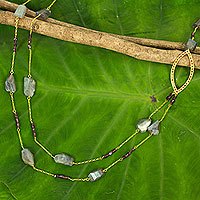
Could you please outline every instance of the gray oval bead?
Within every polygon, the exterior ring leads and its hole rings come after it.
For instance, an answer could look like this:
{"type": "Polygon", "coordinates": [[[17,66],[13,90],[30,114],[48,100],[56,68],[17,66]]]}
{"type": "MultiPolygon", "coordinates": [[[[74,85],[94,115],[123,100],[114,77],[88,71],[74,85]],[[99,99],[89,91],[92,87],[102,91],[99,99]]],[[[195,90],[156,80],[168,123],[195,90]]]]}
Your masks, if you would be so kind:
{"type": "Polygon", "coordinates": [[[10,75],[9,76],[5,82],[5,90],[8,92],[13,92],[13,94],[16,90],[15,80],[13,75],[12,74],[10,75]]]}
{"type": "Polygon", "coordinates": [[[28,96],[32,97],[34,95],[35,89],[35,84],[36,86],[35,80],[31,79],[33,78],[24,77],[24,93],[27,97],[28,96]]]}
{"type": "Polygon", "coordinates": [[[19,5],[16,10],[14,14],[14,16],[21,18],[23,18],[24,17],[26,13],[26,9],[27,9],[25,5],[19,5]]]}
{"type": "Polygon", "coordinates": [[[104,173],[102,169],[99,169],[99,170],[92,172],[88,175],[88,179],[89,177],[91,182],[92,180],[92,182],[97,180],[101,178],[102,177],[104,173]]]}
{"type": "Polygon", "coordinates": [[[189,38],[186,44],[186,49],[193,50],[191,51],[195,50],[196,46],[197,46],[197,42],[189,38]]]}
{"type": "Polygon", "coordinates": [[[154,135],[158,135],[159,133],[159,126],[160,122],[158,121],[159,120],[155,121],[152,125],[148,127],[148,131],[154,135]]]}
{"type": "Polygon", "coordinates": [[[38,19],[45,20],[51,15],[51,11],[46,9],[43,9],[36,12],[36,16],[40,15],[38,18],[38,19]],[[41,15],[40,14],[41,14],[41,15]]]}
{"type": "Polygon", "coordinates": [[[147,131],[148,128],[151,123],[151,119],[142,119],[138,122],[137,127],[142,133],[147,131]]]}
{"type": "Polygon", "coordinates": [[[55,155],[54,160],[57,164],[58,163],[69,166],[72,166],[73,164],[74,159],[68,155],[67,155],[63,153],[55,155]]]}
{"type": "Polygon", "coordinates": [[[193,28],[198,27],[200,27],[200,19],[199,19],[193,24],[193,28]]]}
{"type": "Polygon", "coordinates": [[[22,157],[22,159],[25,164],[32,166],[34,166],[34,158],[32,153],[31,153],[29,149],[24,149],[21,151],[22,157]]]}

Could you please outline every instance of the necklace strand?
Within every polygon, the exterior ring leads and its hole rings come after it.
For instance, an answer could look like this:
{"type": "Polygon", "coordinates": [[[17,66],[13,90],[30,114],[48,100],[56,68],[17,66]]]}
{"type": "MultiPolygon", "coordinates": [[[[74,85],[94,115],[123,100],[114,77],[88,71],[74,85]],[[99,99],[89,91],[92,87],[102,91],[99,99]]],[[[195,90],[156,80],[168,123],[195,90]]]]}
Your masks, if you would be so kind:
{"type": "MultiPolygon", "coordinates": [[[[137,135],[144,132],[149,132],[148,136],[147,136],[135,146],[128,151],[128,152],[112,163],[107,167],[90,173],[87,178],[72,178],[68,176],[60,174],[54,174],[41,169],[35,167],[33,155],[29,150],[24,148],[23,141],[21,135],[19,117],[17,113],[15,105],[14,92],[16,91],[16,87],[14,81],[14,68],[16,55],[17,43],[18,28],[19,18],[23,17],[16,17],[14,40],[14,44],[10,75],[6,81],[6,91],[8,91],[10,95],[13,115],[14,114],[19,141],[22,149],[22,160],[27,164],[31,166],[35,171],[57,178],[73,181],[94,181],[98,179],[105,173],[117,164],[130,156],[135,150],[141,146],[148,140],[153,136],[159,134],[159,126],[166,116],[168,112],[174,103],[179,93],[181,92],[188,86],[192,79],[194,74],[194,63],[192,55],[190,50],[194,50],[196,46],[196,42],[194,40],[194,36],[200,25],[199,20],[197,21],[191,36],[186,45],[187,50],[180,54],[175,60],[172,65],[170,76],[170,79],[173,90],[173,92],[168,95],[165,100],[147,119],[143,119],[138,122],[136,131],[132,134],[116,147],[107,153],[102,156],[95,158],[78,162],[74,162],[67,154],[65,158],[71,159],[67,165],[78,165],[90,163],[102,160],[112,155],[116,152],[126,144],[137,135]],[[188,56],[190,64],[190,73],[185,83],[178,89],[175,82],[175,68],[179,62],[184,56],[188,56]],[[163,114],[161,118],[153,123],[151,123],[152,117],[164,107],[168,102],[168,105],[163,114]]],[[[45,147],[37,140],[36,128],[32,116],[31,99],[34,94],[35,90],[35,82],[32,78],[31,72],[32,54],[32,39],[33,27],[36,20],[41,17],[46,19],[48,17],[51,8],[57,0],[54,0],[45,10],[39,11],[35,18],[34,17],[31,23],[31,27],[29,32],[28,45],[29,54],[28,65],[28,75],[24,79],[24,92],[27,97],[29,119],[35,143],[39,146],[51,157],[56,161],[55,159],[59,154],[55,156],[45,147]]],[[[21,5],[25,6],[30,0],[21,5]]],[[[58,163],[64,164],[60,160],[58,163]]]]}

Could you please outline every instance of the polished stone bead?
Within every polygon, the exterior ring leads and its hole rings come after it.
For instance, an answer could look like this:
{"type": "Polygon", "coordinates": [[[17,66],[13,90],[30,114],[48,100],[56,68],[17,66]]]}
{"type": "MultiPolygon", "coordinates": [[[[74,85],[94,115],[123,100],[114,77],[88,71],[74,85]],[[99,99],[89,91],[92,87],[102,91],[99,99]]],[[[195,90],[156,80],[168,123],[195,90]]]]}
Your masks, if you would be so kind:
{"type": "Polygon", "coordinates": [[[24,77],[24,93],[27,97],[28,96],[32,97],[34,95],[35,89],[35,84],[36,86],[35,80],[31,79],[33,78],[24,77]]]}
{"type": "Polygon", "coordinates": [[[51,11],[46,9],[41,9],[43,10],[40,10],[36,12],[36,16],[40,15],[38,18],[42,20],[46,20],[51,14],[51,11]]]}
{"type": "Polygon", "coordinates": [[[197,42],[193,41],[195,40],[189,39],[188,40],[186,44],[186,49],[193,50],[191,51],[195,50],[196,46],[197,46],[197,42]]]}
{"type": "Polygon", "coordinates": [[[91,182],[92,180],[92,182],[97,180],[101,178],[103,175],[104,174],[102,169],[99,169],[99,170],[92,172],[88,175],[88,179],[89,177],[91,182]]]}
{"type": "Polygon", "coordinates": [[[196,21],[193,25],[194,29],[196,27],[200,27],[200,19],[196,21]]]}
{"type": "Polygon", "coordinates": [[[24,149],[21,151],[22,157],[22,159],[25,164],[32,166],[34,166],[34,158],[32,153],[31,153],[29,149],[24,149]]]}
{"type": "Polygon", "coordinates": [[[5,83],[5,90],[8,92],[13,92],[13,94],[16,90],[16,87],[14,77],[11,73],[11,76],[10,74],[5,83]]]}
{"type": "Polygon", "coordinates": [[[19,5],[16,10],[14,14],[14,16],[21,18],[23,18],[24,17],[26,13],[26,8],[27,10],[26,6],[22,5],[19,5]]]}
{"type": "Polygon", "coordinates": [[[74,159],[68,155],[67,155],[63,153],[55,155],[54,160],[57,164],[58,163],[65,165],[72,166],[73,164],[74,159]]]}
{"type": "Polygon", "coordinates": [[[159,133],[159,126],[160,122],[158,120],[156,121],[148,127],[148,131],[154,135],[158,135],[159,133]]]}
{"type": "Polygon", "coordinates": [[[147,130],[147,129],[151,123],[151,119],[143,119],[139,121],[137,125],[137,128],[142,132],[146,132],[147,130]]]}

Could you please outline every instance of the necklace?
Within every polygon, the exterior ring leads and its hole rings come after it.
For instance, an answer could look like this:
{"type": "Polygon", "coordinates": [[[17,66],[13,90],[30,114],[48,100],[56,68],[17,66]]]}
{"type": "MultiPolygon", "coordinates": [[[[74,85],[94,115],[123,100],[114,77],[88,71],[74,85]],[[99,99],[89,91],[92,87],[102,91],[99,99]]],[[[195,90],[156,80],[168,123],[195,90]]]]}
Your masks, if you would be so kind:
{"type": "Polygon", "coordinates": [[[25,16],[26,10],[27,9],[25,5],[31,1],[32,0],[27,0],[26,2],[21,5],[19,5],[14,14],[15,18],[15,23],[14,40],[14,44],[12,58],[10,73],[5,83],[5,89],[8,93],[9,91],[12,107],[12,111],[14,115],[15,118],[17,131],[20,143],[22,149],[24,148],[21,136],[21,133],[19,119],[16,109],[14,99],[14,93],[16,92],[16,88],[14,76],[14,68],[16,55],[17,49],[18,31],[18,26],[20,18],[22,18],[25,16]]]}
{"type": "MultiPolygon", "coordinates": [[[[66,154],[58,154],[54,156],[52,153],[37,140],[36,128],[32,117],[31,103],[31,99],[34,94],[35,90],[35,82],[32,78],[31,71],[31,64],[32,52],[31,48],[32,38],[33,25],[36,19],[40,18],[44,20],[49,16],[50,12],[50,7],[57,1],[54,0],[50,6],[46,9],[37,12],[37,16],[32,20],[31,27],[29,35],[28,43],[29,55],[28,76],[24,78],[24,93],[27,97],[28,109],[29,114],[29,118],[34,138],[34,140],[47,154],[53,158],[56,163],[58,163],[70,166],[75,165],[79,165],[99,161],[104,159],[112,155],[138,134],[148,132],[148,136],[143,140],[135,146],[129,150],[126,154],[121,157],[104,169],[99,169],[95,171],[90,173],[87,178],[71,178],[71,177],[59,174],[53,174],[37,168],[35,167],[34,162],[33,154],[29,150],[24,147],[21,136],[19,120],[15,107],[14,98],[14,93],[16,89],[14,81],[14,63],[15,59],[12,60],[12,67],[10,73],[10,75],[6,81],[6,91],[10,92],[12,106],[17,128],[19,139],[22,149],[22,158],[25,163],[33,167],[34,170],[38,171],[56,178],[60,178],[69,180],[74,181],[94,181],[98,179],[104,175],[107,171],[118,163],[129,157],[134,151],[148,140],[153,136],[159,134],[159,126],[164,119],[167,114],[169,110],[175,102],[176,99],[180,92],[181,92],[188,86],[192,79],[194,74],[194,64],[193,60],[192,55],[190,51],[194,50],[197,44],[194,40],[194,36],[197,30],[200,26],[200,20],[197,21],[194,26],[194,30],[191,36],[186,45],[186,50],[177,57],[173,63],[171,70],[170,78],[173,90],[173,92],[168,95],[165,100],[148,118],[140,120],[137,125],[136,131],[116,147],[107,153],[100,157],[88,160],[78,162],[74,162],[73,158],[66,154]],[[175,79],[175,71],[176,67],[179,62],[184,56],[188,57],[190,64],[190,73],[185,83],[179,88],[176,86],[175,79]],[[152,123],[152,117],[166,105],[169,104],[161,118],[152,123]]],[[[16,46],[14,42],[14,47],[13,54],[15,58],[17,44],[16,46]]],[[[15,36],[15,41],[17,37],[17,27],[18,23],[16,23],[15,36]]]]}

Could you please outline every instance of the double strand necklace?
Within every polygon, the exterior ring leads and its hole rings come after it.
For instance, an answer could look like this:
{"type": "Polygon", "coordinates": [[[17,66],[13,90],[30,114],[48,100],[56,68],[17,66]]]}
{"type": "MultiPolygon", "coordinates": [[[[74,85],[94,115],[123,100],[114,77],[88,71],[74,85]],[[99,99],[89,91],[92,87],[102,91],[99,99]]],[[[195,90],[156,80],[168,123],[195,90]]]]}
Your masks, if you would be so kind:
{"type": "MultiPolygon", "coordinates": [[[[192,79],[194,74],[194,63],[191,51],[195,50],[197,44],[194,39],[195,34],[200,26],[200,19],[194,25],[194,29],[192,33],[185,46],[186,50],[179,55],[173,62],[170,75],[170,79],[173,90],[166,98],[164,102],[152,113],[150,114],[148,118],[140,120],[137,125],[136,131],[132,134],[116,147],[107,153],[99,157],[87,160],[77,162],[76,163],[72,157],[64,153],[54,155],[43,145],[40,142],[37,138],[35,123],[34,123],[32,115],[31,103],[31,99],[34,95],[36,82],[32,77],[31,72],[32,50],[32,38],[33,26],[35,22],[38,18],[43,20],[47,19],[50,14],[50,9],[57,0],[54,0],[49,7],[40,11],[36,12],[36,17],[32,20],[29,34],[28,43],[29,56],[28,69],[28,73],[27,77],[24,77],[24,93],[27,98],[28,109],[29,119],[35,143],[38,145],[57,163],[70,166],[90,163],[102,160],[111,156],[138,134],[147,132],[147,136],[125,154],[105,168],[102,168],[92,172],[85,178],[72,178],[68,176],[61,174],[56,174],[50,173],[44,170],[36,168],[33,155],[30,150],[24,147],[21,135],[19,118],[15,108],[14,95],[16,88],[13,73],[14,75],[14,69],[15,57],[17,45],[15,41],[17,40],[17,34],[18,24],[19,18],[17,17],[16,21],[14,43],[13,56],[11,69],[10,74],[6,82],[5,87],[6,91],[10,93],[12,107],[12,111],[14,115],[19,139],[22,150],[22,159],[24,163],[31,166],[35,170],[44,174],[51,176],[55,178],[59,178],[72,181],[95,181],[102,177],[106,172],[118,163],[121,162],[127,158],[139,147],[152,137],[159,134],[159,126],[166,116],[168,112],[172,106],[175,102],[178,95],[188,86],[192,79]],[[190,72],[187,80],[182,86],[178,88],[175,81],[175,70],[177,65],[181,59],[187,55],[190,65],[190,72]],[[152,122],[152,117],[166,105],[167,103],[168,105],[160,119],[152,122]]],[[[23,5],[20,5],[14,14],[16,15],[17,10],[23,5]]],[[[29,0],[23,4],[24,7],[29,0]]]]}

